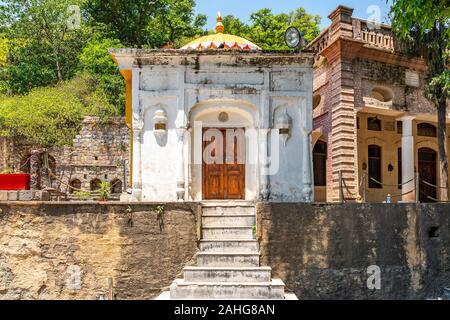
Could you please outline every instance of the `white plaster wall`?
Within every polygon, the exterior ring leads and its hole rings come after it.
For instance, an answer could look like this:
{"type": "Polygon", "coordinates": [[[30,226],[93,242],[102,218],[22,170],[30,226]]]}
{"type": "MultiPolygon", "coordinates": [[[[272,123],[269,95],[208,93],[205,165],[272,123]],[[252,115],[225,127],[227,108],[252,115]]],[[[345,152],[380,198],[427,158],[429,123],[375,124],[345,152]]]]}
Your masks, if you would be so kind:
{"type": "MultiPolygon", "coordinates": [[[[176,101],[168,101],[165,104],[157,103],[157,106],[153,105],[145,108],[142,151],[142,201],[170,201],[176,199],[176,183],[177,161],[178,156],[176,147],[178,139],[175,129],[176,109],[176,101]],[[161,139],[156,136],[153,131],[154,126],[153,119],[154,113],[158,109],[165,109],[169,120],[167,126],[167,135],[161,139]]],[[[143,99],[144,105],[152,103],[151,99],[143,99]]]]}

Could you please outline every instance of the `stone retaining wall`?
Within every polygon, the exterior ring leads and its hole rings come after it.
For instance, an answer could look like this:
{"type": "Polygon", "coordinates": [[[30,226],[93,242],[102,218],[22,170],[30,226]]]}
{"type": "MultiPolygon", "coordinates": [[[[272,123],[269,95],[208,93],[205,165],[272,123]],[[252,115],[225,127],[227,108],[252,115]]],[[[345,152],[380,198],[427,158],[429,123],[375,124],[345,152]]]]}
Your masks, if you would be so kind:
{"type": "Polygon", "coordinates": [[[165,211],[158,215],[155,210],[157,204],[110,204],[100,205],[95,203],[0,203],[0,299],[98,299],[109,294],[109,279],[112,279],[115,299],[151,299],[172,282],[194,255],[197,249],[196,216],[198,208],[196,204],[189,203],[179,204],[163,204],[165,211]]]}
{"type": "Polygon", "coordinates": [[[450,287],[450,204],[401,204],[395,205],[369,204],[321,205],[293,204],[258,204],[258,234],[261,245],[261,264],[273,266],[273,276],[284,280],[288,288],[296,293],[299,299],[421,299],[442,297],[444,287],[450,287]],[[375,265],[381,269],[381,290],[371,290],[367,289],[367,267],[375,265]]]}
{"type": "MultiPolygon", "coordinates": [[[[98,299],[109,294],[109,282],[111,278],[116,299],[151,299],[172,283],[185,266],[193,263],[200,228],[198,203],[164,203],[164,213],[158,214],[156,207],[160,204],[76,203],[0,202],[0,299],[98,299]]],[[[444,286],[450,288],[450,204],[369,204],[315,205],[294,203],[274,204],[259,203],[257,207],[257,231],[261,246],[261,264],[273,267],[273,278],[281,278],[300,299],[424,299],[442,296],[444,286]],[[367,267],[377,264],[381,271],[381,290],[367,289],[367,267]]]]}

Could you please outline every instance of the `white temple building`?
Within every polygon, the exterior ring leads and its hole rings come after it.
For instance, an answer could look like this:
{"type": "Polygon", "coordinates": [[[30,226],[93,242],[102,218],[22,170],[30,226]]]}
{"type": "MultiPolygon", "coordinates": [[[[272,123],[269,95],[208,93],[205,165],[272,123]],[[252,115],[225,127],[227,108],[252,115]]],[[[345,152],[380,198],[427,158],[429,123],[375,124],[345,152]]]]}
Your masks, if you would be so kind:
{"type": "Polygon", "coordinates": [[[223,33],[223,27],[219,16],[216,34],[199,38],[180,49],[149,50],[145,49],[115,49],[109,50],[127,83],[127,122],[132,132],[131,170],[132,201],[148,201],[257,200],[283,202],[313,201],[313,184],[311,146],[312,116],[312,74],[313,54],[295,51],[264,51],[246,39],[223,33]]]}

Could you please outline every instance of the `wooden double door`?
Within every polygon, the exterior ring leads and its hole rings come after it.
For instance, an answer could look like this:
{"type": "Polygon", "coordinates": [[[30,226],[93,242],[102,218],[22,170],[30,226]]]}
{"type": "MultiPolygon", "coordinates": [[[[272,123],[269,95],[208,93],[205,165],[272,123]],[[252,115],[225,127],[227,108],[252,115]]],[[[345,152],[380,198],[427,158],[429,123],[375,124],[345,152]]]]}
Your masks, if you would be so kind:
{"type": "Polygon", "coordinates": [[[242,128],[203,128],[202,169],[202,173],[203,199],[208,200],[237,199],[245,199],[245,130],[242,128]]]}

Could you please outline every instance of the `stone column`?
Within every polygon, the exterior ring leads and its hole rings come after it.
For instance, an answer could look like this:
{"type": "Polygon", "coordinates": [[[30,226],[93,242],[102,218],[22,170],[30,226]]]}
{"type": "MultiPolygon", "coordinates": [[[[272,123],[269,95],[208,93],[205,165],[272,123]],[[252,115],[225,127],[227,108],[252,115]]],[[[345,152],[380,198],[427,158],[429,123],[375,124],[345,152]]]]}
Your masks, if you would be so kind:
{"type": "Polygon", "coordinates": [[[266,201],[269,199],[270,193],[270,182],[269,178],[270,164],[268,157],[268,141],[270,129],[264,128],[259,130],[260,135],[259,138],[260,147],[259,151],[260,155],[260,196],[259,196],[261,200],[266,201]]]}
{"type": "Polygon", "coordinates": [[[185,167],[184,144],[184,137],[187,130],[187,129],[183,127],[181,128],[177,128],[176,130],[178,138],[178,146],[177,144],[178,152],[178,160],[177,183],[177,187],[176,191],[178,201],[183,201],[185,198],[185,167]]]}
{"type": "Polygon", "coordinates": [[[132,165],[133,169],[132,197],[132,201],[142,201],[142,156],[141,152],[143,140],[143,134],[142,130],[143,126],[143,120],[133,120],[133,161],[132,165]]]}
{"type": "Polygon", "coordinates": [[[303,187],[302,192],[303,198],[305,202],[313,202],[312,191],[313,191],[312,186],[312,169],[311,171],[312,166],[311,137],[312,132],[307,130],[304,128],[302,129],[303,145],[302,155],[303,171],[303,187]]]}
{"type": "Polygon", "coordinates": [[[411,116],[405,116],[399,119],[402,123],[403,132],[402,137],[402,183],[409,181],[411,181],[407,183],[402,185],[402,194],[409,192],[411,192],[407,194],[402,196],[402,202],[415,202],[415,192],[413,191],[415,186],[414,176],[415,172],[414,168],[415,160],[413,128],[413,121],[415,117],[411,116]]]}
{"type": "Polygon", "coordinates": [[[33,150],[31,151],[30,162],[30,189],[33,190],[39,190],[41,189],[40,180],[40,169],[41,163],[40,159],[41,151],[37,150],[33,150]]]}

